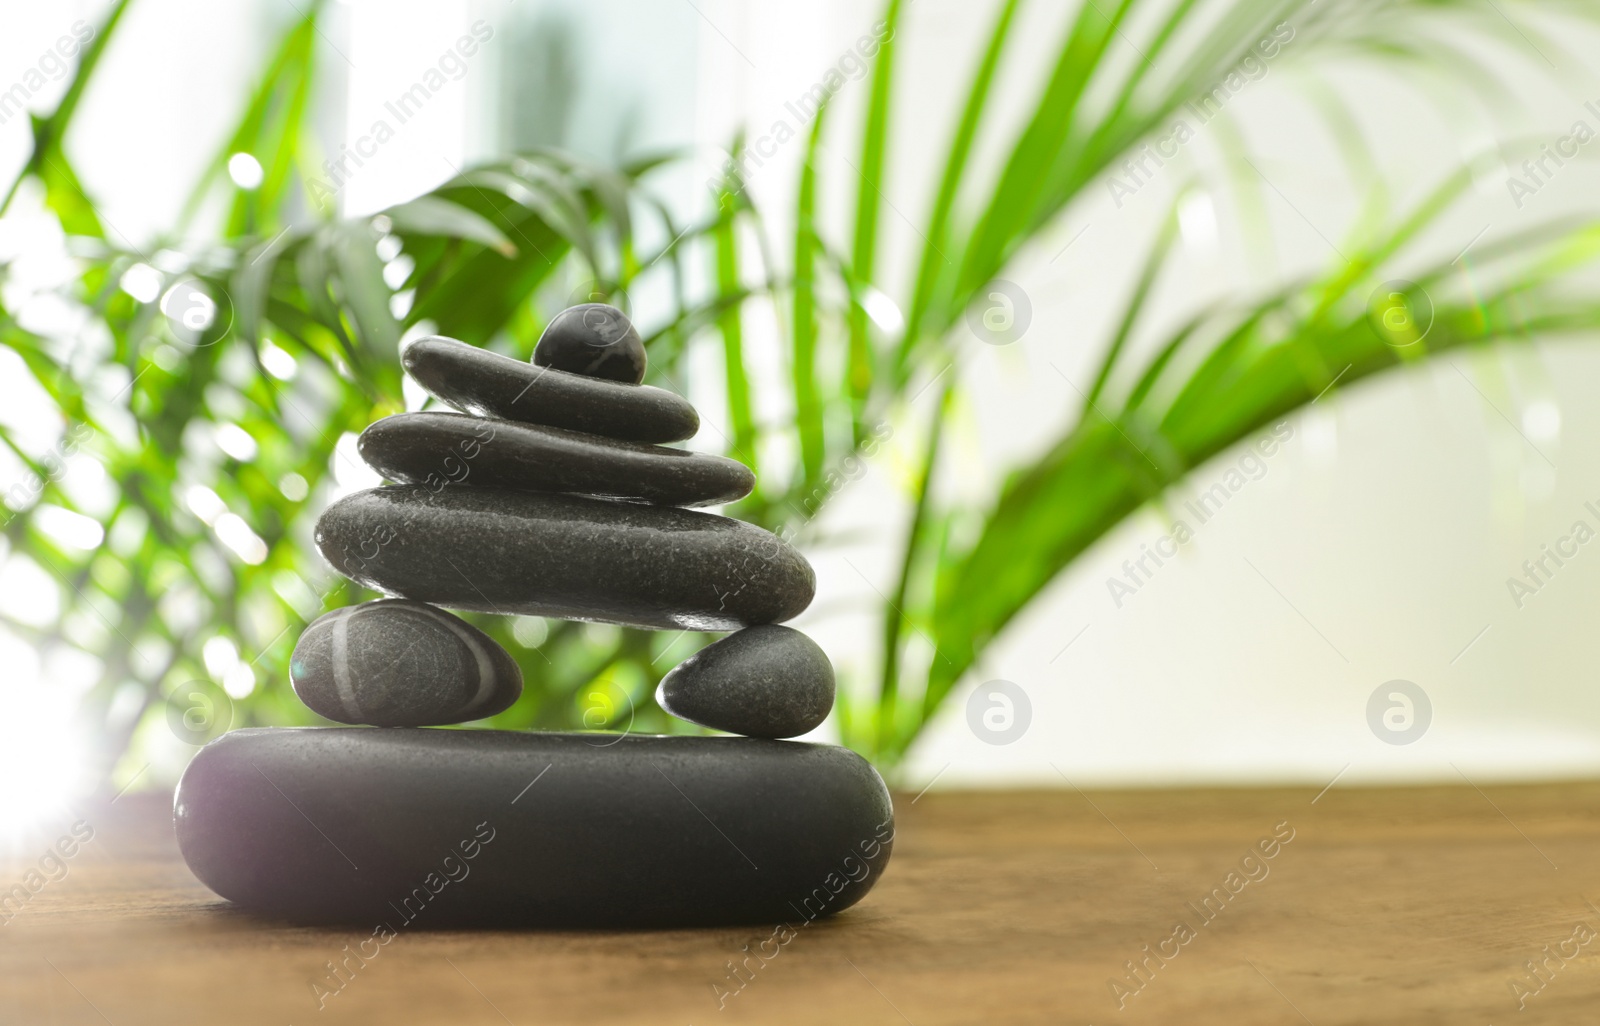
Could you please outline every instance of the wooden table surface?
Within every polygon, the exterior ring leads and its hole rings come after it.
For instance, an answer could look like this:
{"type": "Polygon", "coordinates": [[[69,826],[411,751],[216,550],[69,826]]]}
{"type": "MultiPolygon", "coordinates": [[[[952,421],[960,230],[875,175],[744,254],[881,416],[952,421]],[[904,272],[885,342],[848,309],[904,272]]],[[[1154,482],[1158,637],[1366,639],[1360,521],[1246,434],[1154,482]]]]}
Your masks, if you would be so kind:
{"type": "MultiPolygon", "coordinates": [[[[1600,1022],[1600,782],[1525,787],[1395,789],[1130,791],[939,792],[900,798],[897,849],[881,885],[858,907],[803,927],[735,982],[727,967],[772,934],[760,928],[649,932],[404,932],[320,1004],[312,985],[331,987],[326,965],[366,931],[293,927],[257,920],[231,909],[191,877],[175,851],[166,801],[136,794],[87,812],[96,835],[0,929],[0,1023],[331,1024],[775,1023],[860,1024],[1088,1023],[1173,1024],[1565,1024],[1600,1022]]],[[[4,861],[0,889],[19,881],[43,850],[4,861]]]]}

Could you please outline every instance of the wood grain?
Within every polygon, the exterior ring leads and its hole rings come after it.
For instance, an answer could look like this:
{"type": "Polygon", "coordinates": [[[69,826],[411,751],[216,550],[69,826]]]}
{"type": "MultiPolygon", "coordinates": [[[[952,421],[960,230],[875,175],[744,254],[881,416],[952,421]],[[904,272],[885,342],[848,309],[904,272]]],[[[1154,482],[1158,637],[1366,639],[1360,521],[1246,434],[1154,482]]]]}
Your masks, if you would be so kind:
{"type": "MultiPolygon", "coordinates": [[[[897,849],[884,881],[865,902],[839,917],[799,927],[786,945],[770,944],[738,987],[727,967],[772,935],[769,929],[584,933],[404,931],[320,1006],[312,985],[334,987],[326,967],[366,933],[263,923],[233,910],[192,878],[176,854],[165,800],[137,794],[84,812],[96,836],[0,930],[0,1023],[454,1024],[655,1023],[969,1024],[974,1023],[1287,1024],[1591,1023],[1600,1005],[1600,944],[1572,940],[1579,925],[1600,934],[1600,794],[1600,783],[1526,787],[1387,789],[1308,789],[1174,791],[942,793],[900,798],[897,849]],[[1182,925],[1193,935],[1132,978],[1127,969],[1182,925]],[[1268,859],[1240,862],[1274,829],[1293,837],[1268,859]],[[1542,983],[1525,964],[1552,951],[1542,983]],[[1120,1008],[1107,981],[1131,991],[1120,1008]],[[1207,920],[1200,899],[1220,888],[1207,920]],[[1530,992],[1520,1012],[1514,981],[1530,992]]],[[[18,881],[45,848],[13,853],[0,867],[0,890],[18,881]]]]}

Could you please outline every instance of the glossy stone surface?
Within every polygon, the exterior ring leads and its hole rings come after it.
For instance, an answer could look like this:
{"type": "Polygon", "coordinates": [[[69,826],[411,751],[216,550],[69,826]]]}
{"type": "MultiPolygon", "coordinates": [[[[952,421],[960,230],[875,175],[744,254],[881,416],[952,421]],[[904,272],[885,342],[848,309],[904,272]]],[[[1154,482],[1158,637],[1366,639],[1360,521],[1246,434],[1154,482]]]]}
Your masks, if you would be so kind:
{"type": "Polygon", "coordinates": [[[461,411],[475,415],[564,428],[627,441],[663,443],[691,438],[699,428],[698,414],[685,398],[652,386],[624,384],[547,367],[539,367],[440,336],[429,336],[410,343],[401,354],[405,370],[430,393],[461,411]]]}
{"type": "Polygon", "coordinates": [[[532,364],[635,385],[643,381],[647,363],[646,351],[638,334],[631,322],[621,310],[606,304],[590,303],[568,308],[555,316],[541,335],[532,356],[532,364]]]}
{"type": "Polygon", "coordinates": [[[522,673],[510,654],[479,629],[444,611],[418,602],[390,598],[333,610],[310,624],[300,636],[290,661],[291,684],[299,698],[316,713],[338,722],[382,726],[419,726],[461,723],[497,714],[512,705],[522,692],[522,673]]]}
{"type": "Polygon", "coordinates": [[[203,748],[187,767],[175,794],[175,827],[181,853],[196,876],[219,895],[263,916],[294,921],[336,923],[372,932],[384,924],[397,933],[443,926],[670,927],[794,923],[846,909],[868,893],[890,858],[894,826],[890,795],[871,765],[844,748],[755,739],[352,728],[258,728],[230,732],[203,748]]]}
{"type": "Polygon", "coordinates": [[[826,654],[804,633],[778,625],[757,625],[734,633],[704,648],[667,673],[657,689],[657,701],[667,713],[717,730],[763,738],[789,738],[808,732],[823,722],[834,704],[836,675],[826,654]]]}
{"type": "Polygon", "coordinates": [[[800,553],[771,533],[732,519],[685,509],[619,503],[575,496],[476,488],[449,488],[436,492],[424,486],[397,485],[353,493],[327,508],[316,525],[316,542],[334,569],[373,589],[452,608],[606,622],[660,629],[727,630],[790,619],[809,605],[815,591],[815,574],[800,553]]]}
{"type": "Polygon", "coordinates": [[[654,504],[693,506],[734,501],[750,493],[755,475],[741,463],[718,456],[638,443],[629,443],[552,427],[486,420],[459,413],[423,412],[392,415],[367,427],[357,445],[363,460],[391,481],[424,485],[435,491],[455,485],[586,494],[654,504]]]}

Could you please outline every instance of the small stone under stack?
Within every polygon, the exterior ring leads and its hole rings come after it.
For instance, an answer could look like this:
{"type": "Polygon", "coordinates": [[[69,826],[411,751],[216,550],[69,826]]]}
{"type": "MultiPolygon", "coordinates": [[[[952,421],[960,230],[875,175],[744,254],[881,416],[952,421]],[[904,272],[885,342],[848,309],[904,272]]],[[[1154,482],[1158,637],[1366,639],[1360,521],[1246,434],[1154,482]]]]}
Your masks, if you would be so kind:
{"type": "Polygon", "coordinates": [[[205,747],[186,770],[174,801],[178,840],[190,868],[217,893],[255,911],[283,918],[399,928],[424,915],[429,925],[678,926],[791,921],[842,911],[869,891],[891,855],[894,813],[884,783],[862,758],[840,747],[785,741],[821,724],[834,703],[834,674],[827,656],[804,634],[778,624],[804,611],[814,595],[814,572],[798,551],[760,527],[687,508],[731,502],[751,492],[755,477],[743,463],[662,445],[692,437],[700,418],[684,398],[643,383],[646,351],[627,317],[609,305],[589,304],[564,311],[548,327],[528,364],[438,336],[414,341],[401,356],[407,372],[433,395],[461,412],[402,413],[374,423],[359,438],[360,455],[392,484],[346,496],[322,513],[315,535],[320,552],[342,575],[394,597],[328,612],[306,628],[290,660],[293,689],[310,708],[332,721],[384,728],[273,728],[233,731],[205,747]],[[491,637],[439,607],[611,623],[658,630],[732,631],[664,676],[656,697],[669,714],[744,738],[404,729],[478,721],[510,707],[523,689],[518,665],[491,637]]]}

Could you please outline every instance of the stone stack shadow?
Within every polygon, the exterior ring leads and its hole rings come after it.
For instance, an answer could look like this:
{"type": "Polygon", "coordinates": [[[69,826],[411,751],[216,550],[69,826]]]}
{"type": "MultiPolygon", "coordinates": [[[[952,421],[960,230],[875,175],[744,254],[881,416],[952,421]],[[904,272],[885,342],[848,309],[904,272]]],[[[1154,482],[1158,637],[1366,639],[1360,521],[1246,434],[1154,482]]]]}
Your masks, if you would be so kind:
{"type": "Polygon", "coordinates": [[[554,318],[528,364],[440,336],[415,340],[401,356],[408,374],[458,412],[401,413],[371,424],[359,439],[360,456],[391,483],[341,498],[324,512],[315,529],[319,551],[340,574],[392,597],[332,611],[307,626],[291,658],[291,685],[309,708],[351,728],[265,728],[234,731],[203,748],[185,772],[174,801],[178,841],[190,868],[215,892],[255,912],[290,920],[350,923],[392,932],[418,925],[677,926],[803,921],[843,910],[867,893],[888,861],[893,838],[892,803],[880,777],[864,760],[842,747],[787,741],[820,725],[834,704],[834,671],[825,653],[803,633],[781,625],[812,602],[816,578],[803,556],[771,532],[693,508],[736,501],[754,488],[754,474],[735,460],[666,446],[696,434],[699,415],[682,396],[645,384],[646,352],[630,321],[613,307],[587,303],[554,318]],[[511,707],[523,690],[518,663],[490,637],[445,609],[611,623],[656,630],[732,631],[665,674],[656,697],[668,714],[741,737],[419,730],[484,719],[511,707]]]}

